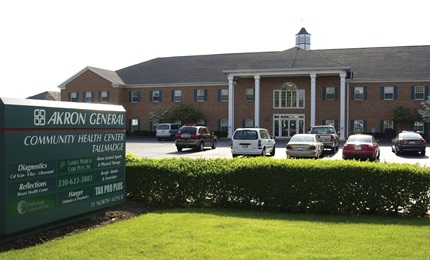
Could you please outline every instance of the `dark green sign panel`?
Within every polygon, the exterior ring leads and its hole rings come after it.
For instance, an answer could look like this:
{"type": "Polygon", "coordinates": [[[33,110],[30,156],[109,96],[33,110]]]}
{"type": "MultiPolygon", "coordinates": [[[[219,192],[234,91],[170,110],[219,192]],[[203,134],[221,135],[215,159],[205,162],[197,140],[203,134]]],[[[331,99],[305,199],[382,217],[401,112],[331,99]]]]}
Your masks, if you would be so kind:
{"type": "Polygon", "coordinates": [[[0,173],[1,177],[0,204],[0,235],[5,235],[83,214],[120,203],[125,201],[125,110],[119,106],[47,101],[34,101],[2,98],[0,102],[0,173]]]}

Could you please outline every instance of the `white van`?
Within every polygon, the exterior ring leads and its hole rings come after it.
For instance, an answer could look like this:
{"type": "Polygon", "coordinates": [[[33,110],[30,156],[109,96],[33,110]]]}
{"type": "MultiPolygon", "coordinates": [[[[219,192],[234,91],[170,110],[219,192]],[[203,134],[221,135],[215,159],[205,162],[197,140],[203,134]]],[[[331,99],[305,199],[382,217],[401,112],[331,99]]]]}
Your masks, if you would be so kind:
{"type": "Polygon", "coordinates": [[[267,129],[261,128],[238,128],[233,134],[231,141],[231,148],[232,156],[235,157],[241,155],[254,155],[265,156],[269,153],[271,157],[275,155],[275,151],[276,145],[275,141],[267,129]]]}
{"type": "Polygon", "coordinates": [[[157,127],[156,132],[156,136],[159,141],[163,139],[175,140],[175,136],[178,131],[180,127],[180,125],[176,123],[160,123],[157,127]]]}

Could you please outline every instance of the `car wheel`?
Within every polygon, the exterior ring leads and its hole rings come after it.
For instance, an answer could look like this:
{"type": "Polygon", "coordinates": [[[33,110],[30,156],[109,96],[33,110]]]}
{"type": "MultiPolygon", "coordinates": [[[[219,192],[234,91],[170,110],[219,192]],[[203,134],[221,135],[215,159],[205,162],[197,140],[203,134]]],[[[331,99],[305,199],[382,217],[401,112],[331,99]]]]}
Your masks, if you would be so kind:
{"type": "Polygon", "coordinates": [[[198,150],[199,148],[199,151],[203,151],[204,149],[204,142],[202,142],[204,141],[200,142],[199,146],[198,150]]]}
{"type": "Polygon", "coordinates": [[[217,145],[217,141],[215,140],[214,140],[211,148],[214,149],[216,149],[217,145]]]}
{"type": "Polygon", "coordinates": [[[232,154],[232,157],[235,158],[239,155],[236,154],[232,154]]]}
{"type": "Polygon", "coordinates": [[[338,150],[338,146],[336,146],[331,149],[333,150],[331,150],[334,155],[338,150]]]}
{"type": "Polygon", "coordinates": [[[261,156],[266,156],[266,148],[264,147],[262,151],[261,156]]]}
{"type": "Polygon", "coordinates": [[[426,153],[426,148],[425,148],[421,151],[421,155],[424,156],[426,153]]]}
{"type": "Polygon", "coordinates": [[[274,156],[275,154],[275,147],[276,149],[275,145],[274,145],[271,152],[270,151],[270,156],[274,156]]]}
{"type": "Polygon", "coordinates": [[[398,155],[399,153],[396,147],[397,146],[393,146],[393,149],[392,149],[394,153],[394,154],[398,155]]]}
{"type": "Polygon", "coordinates": [[[177,151],[181,152],[183,148],[179,146],[177,146],[177,151]]]}

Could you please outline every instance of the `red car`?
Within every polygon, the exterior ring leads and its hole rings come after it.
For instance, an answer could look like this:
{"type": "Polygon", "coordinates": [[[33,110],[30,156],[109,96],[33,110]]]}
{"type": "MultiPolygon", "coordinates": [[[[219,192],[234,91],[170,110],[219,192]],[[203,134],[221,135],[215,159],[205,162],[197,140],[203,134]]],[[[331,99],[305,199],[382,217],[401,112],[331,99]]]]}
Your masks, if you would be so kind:
{"type": "Polygon", "coordinates": [[[350,135],[343,147],[342,156],[345,159],[359,159],[363,160],[368,159],[372,161],[379,159],[380,155],[380,148],[378,143],[376,139],[372,135],[360,134],[350,135]]]}

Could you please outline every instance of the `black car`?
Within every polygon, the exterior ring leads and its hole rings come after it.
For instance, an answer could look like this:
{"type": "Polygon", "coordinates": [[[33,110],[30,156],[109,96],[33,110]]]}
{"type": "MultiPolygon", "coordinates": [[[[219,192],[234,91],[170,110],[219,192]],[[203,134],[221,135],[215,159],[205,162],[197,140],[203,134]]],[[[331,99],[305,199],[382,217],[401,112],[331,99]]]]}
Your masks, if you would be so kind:
{"type": "Polygon", "coordinates": [[[410,131],[403,131],[399,133],[398,133],[392,141],[392,151],[396,154],[406,152],[418,152],[422,155],[424,156],[426,152],[426,142],[424,138],[418,133],[410,131]]]}
{"type": "Polygon", "coordinates": [[[182,151],[183,148],[192,148],[199,151],[203,151],[205,147],[210,147],[214,150],[217,146],[217,136],[210,132],[206,126],[184,126],[179,129],[176,135],[175,145],[176,145],[178,151],[182,151]]]}

